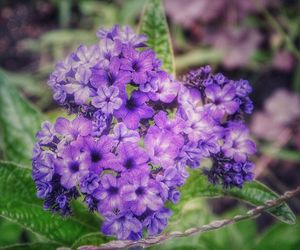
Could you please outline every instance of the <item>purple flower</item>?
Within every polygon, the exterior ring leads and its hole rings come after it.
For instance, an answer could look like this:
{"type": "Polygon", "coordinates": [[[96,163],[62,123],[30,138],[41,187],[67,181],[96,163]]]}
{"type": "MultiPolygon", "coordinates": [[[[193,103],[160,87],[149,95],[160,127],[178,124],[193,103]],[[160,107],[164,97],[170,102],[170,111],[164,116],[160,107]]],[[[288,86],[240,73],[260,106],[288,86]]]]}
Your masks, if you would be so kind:
{"type": "Polygon", "coordinates": [[[156,126],[153,126],[149,128],[144,140],[145,144],[145,148],[150,157],[153,164],[157,164],[164,168],[174,165],[174,160],[178,155],[179,151],[183,145],[183,136],[174,134],[166,130],[162,130],[156,126]]]}
{"type": "Polygon", "coordinates": [[[61,177],[61,185],[68,189],[69,189],[77,185],[82,177],[87,174],[88,174],[88,167],[89,167],[86,161],[84,161],[82,152],[77,148],[77,147],[69,145],[71,146],[66,147],[63,152],[63,159],[58,159],[56,162],[56,166],[55,170],[61,177]]]}
{"type": "Polygon", "coordinates": [[[236,95],[239,97],[246,97],[252,92],[252,88],[247,80],[240,79],[240,80],[235,82],[236,90],[236,95]]]}
{"type": "Polygon", "coordinates": [[[157,74],[156,82],[157,86],[158,87],[156,92],[154,93],[150,93],[149,95],[150,99],[154,101],[158,101],[158,100],[165,103],[170,103],[174,100],[178,93],[180,87],[179,83],[171,79],[171,76],[167,74],[168,73],[162,71],[157,74]]]}
{"type": "Polygon", "coordinates": [[[147,93],[152,92],[156,92],[158,89],[157,77],[157,73],[154,71],[150,71],[152,72],[148,72],[148,81],[139,85],[139,88],[141,92],[147,93]]]}
{"type": "Polygon", "coordinates": [[[37,197],[40,198],[44,198],[42,199],[46,198],[47,195],[52,192],[52,185],[48,182],[46,182],[40,181],[39,180],[35,182],[37,190],[37,197]]]}
{"type": "Polygon", "coordinates": [[[177,115],[176,115],[174,119],[169,119],[167,115],[164,111],[159,111],[154,117],[154,121],[157,127],[161,128],[159,129],[164,129],[169,131],[175,134],[179,134],[183,131],[185,124],[184,120],[177,115]]]}
{"type": "Polygon", "coordinates": [[[214,158],[213,165],[211,169],[204,169],[204,172],[207,176],[209,181],[215,184],[221,183],[224,188],[237,187],[241,188],[245,182],[253,181],[253,175],[252,171],[254,166],[251,162],[247,161],[243,163],[236,163],[223,158],[218,156],[214,158]]]}
{"type": "Polygon", "coordinates": [[[225,136],[224,143],[222,147],[222,151],[223,151],[225,156],[231,158],[232,158],[237,162],[245,162],[247,159],[248,155],[252,155],[256,152],[256,148],[255,143],[251,140],[249,138],[249,132],[246,126],[240,122],[230,122],[228,125],[225,136]]]}
{"type": "Polygon", "coordinates": [[[111,115],[105,114],[100,110],[98,110],[93,114],[92,121],[92,125],[93,129],[92,136],[94,136],[98,137],[109,132],[111,122],[112,118],[111,115]]]}
{"type": "Polygon", "coordinates": [[[123,56],[121,68],[123,70],[131,72],[133,82],[137,84],[142,84],[146,82],[148,78],[147,73],[153,69],[153,62],[155,57],[155,53],[151,50],[150,49],[139,52],[135,50],[131,47],[130,46],[126,46],[123,50],[123,56]]]}
{"type": "Polygon", "coordinates": [[[213,133],[211,134],[206,136],[200,139],[198,143],[198,148],[200,149],[201,153],[202,156],[207,158],[213,154],[217,154],[220,150],[220,142],[219,144],[220,138],[215,134],[217,133],[213,133]]]}
{"type": "Polygon", "coordinates": [[[99,140],[95,140],[94,138],[90,137],[85,138],[83,147],[84,159],[88,166],[89,166],[89,170],[94,172],[97,174],[101,173],[104,169],[118,167],[118,162],[115,155],[111,152],[113,144],[112,139],[107,136],[104,135],[99,138],[99,140]]]}
{"type": "Polygon", "coordinates": [[[115,213],[106,214],[105,216],[105,220],[102,226],[102,232],[107,235],[116,235],[119,240],[137,240],[141,238],[142,224],[139,220],[130,213],[124,212],[125,213],[113,214],[115,213]]]}
{"type": "Polygon", "coordinates": [[[42,151],[38,156],[38,157],[33,159],[33,164],[32,176],[34,180],[37,180],[47,182],[51,181],[52,178],[54,173],[54,164],[55,156],[52,152],[48,151],[42,151]]]}
{"type": "Polygon", "coordinates": [[[163,200],[159,195],[161,190],[158,184],[155,180],[149,178],[149,176],[142,173],[136,175],[132,174],[131,178],[128,180],[130,183],[122,187],[121,192],[124,201],[127,201],[130,208],[133,213],[137,215],[141,215],[145,212],[147,208],[153,211],[160,209],[163,205],[163,200]]]}
{"type": "Polygon", "coordinates": [[[119,39],[124,43],[129,45],[135,48],[144,47],[147,40],[147,36],[143,34],[136,34],[131,27],[127,26],[125,26],[119,33],[117,39],[119,39]]]}
{"type": "Polygon", "coordinates": [[[91,68],[97,64],[99,57],[99,48],[97,45],[93,45],[89,47],[88,47],[84,45],[80,45],[74,54],[74,60],[72,64],[73,67],[76,68],[82,68],[86,69],[91,68]]]}
{"type": "Polygon", "coordinates": [[[217,119],[221,119],[226,114],[233,114],[238,110],[239,106],[239,105],[234,99],[236,95],[236,89],[234,85],[230,83],[228,83],[222,88],[216,84],[212,84],[206,87],[205,92],[206,96],[213,102],[209,105],[213,116],[217,119]]]}
{"type": "Polygon", "coordinates": [[[192,168],[196,168],[200,166],[200,162],[202,158],[203,158],[201,149],[198,147],[198,143],[196,142],[189,141],[188,143],[183,146],[180,154],[181,160],[181,162],[188,166],[192,168]]]}
{"type": "Polygon", "coordinates": [[[116,144],[123,142],[130,142],[135,143],[139,141],[140,140],[140,136],[138,132],[137,131],[128,129],[124,123],[118,123],[114,126],[112,138],[116,142],[118,143],[116,144]]]}
{"type": "Polygon", "coordinates": [[[200,107],[195,110],[189,109],[185,111],[185,117],[182,119],[186,118],[184,133],[187,134],[190,141],[198,141],[202,138],[214,132],[214,130],[217,130],[218,128],[216,125],[216,123],[212,118],[209,112],[201,107],[200,107]]]}
{"type": "Polygon", "coordinates": [[[64,85],[64,89],[68,94],[73,95],[74,95],[74,99],[76,104],[81,105],[87,102],[88,98],[92,95],[92,90],[88,84],[91,76],[91,71],[86,69],[82,67],[79,67],[75,75],[75,80],[70,83],[68,83],[64,85]]]}
{"type": "Polygon", "coordinates": [[[98,175],[94,173],[89,173],[81,179],[81,184],[80,186],[81,192],[89,194],[92,194],[94,190],[98,188],[99,186],[99,182],[100,180],[98,175]]]}
{"type": "Polygon", "coordinates": [[[96,35],[98,38],[105,39],[105,40],[108,39],[113,40],[119,35],[120,31],[120,27],[119,25],[115,25],[110,29],[101,28],[97,31],[96,35]]]}
{"type": "Polygon", "coordinates": [[[192,88],[181,85],[179,90],[178,97],[178,103],[181,105],[179,106],[185,110],[191,109],[192,111],[198,107],[199,107],[203,106],[201,94],[199,90],[195,88],[192,88]]]}
{"type": "Polygon", "coordinates": [[[151,236],[160,234],[166,226],[169,218],[172,214],[172,213],[169,209],[165,208],[162,208],[161,210],[154,213],[149,216],[144,220],[143,225],[147,227],[149,235],[151,236]]]}
{"type": "Polygon", "coordinates": [[[119,109],[122,103],[122,99],[118,97],[119,93],[119,89],[117,87],[113,86],[108,87],[104,86],[100,86],[97,91],[98,96],[93,97],[92,101],[92,105],[97,108],[101,109],[103,113],[110,114],[114,112],[112,111],[119,109]]]}
{"type": "Polygon", "coordinates": [[[56,84],[52,87],[53,93],[54,91],[53,95],[53,99],[59,103],[62,104],[66,101],[67,95],[67,94],[64,88],[64,85],[56,84]]]}
{"type": "Polygon", "coordinates": [[[119,87],[119,88],[123,87],[124,89],[126,82],[127,84],[130,80],[130,75],[127,71],[120,70],[121,62],[119,58],[115,57],[113,57],[110,61],[109,65],[108,66],[104,68],[102,67],[93,69],[92,72],[91,82],[94,87],[97,88],[101,86],[104,86],[109,85],[107,86],[115,85],[119,87]]]}
{"type": "Polygon", "coordinates": [[[171,202],[175,204],[179,202],[180,198],[180,193],[177,189],[171,188],[173,189],[170,189],[168,194],[168,198],[171,202]]]}
{"type": "Polygon", "coordinates": [[[149,159],[149,157],[146,152],[142,149],[136,144],[128,142],[124,143],[122,143],[118,148],[118,156],[120,157],[121,161],[121,172],[125,173],[126,175],[134,172],[136,173],[139,171],[144,173],[142,174],[146,174],[149,173],[149,167],[147,163],[149,159]]]}
{"type": "Polygon", "coordinates": [[[98,207],[98,211],[102,212],[104,214],[108,212],[112,212],[117,213],[124,210],[124,203],[121,194],[121,188],[124,184],[124,181],[120,178],[118,178],[110,174],[107,174],[101,177],[101,184],[99,188],[93,193],[93,195],[98,201],[99,199],[98,207]]]}
{"type": "Polygon", "coordinates": [[[62,135],[68,139],[77,139],[78,136],[83,136],[83,137],[88,135],[91,134],[92,130],[92,123],[87,119],[80,116],[71,121],[67,120],[66,118],[60,117],[56,120],[55,127],[56,132],[62,135]]]}
{"type": "Polygon", "coordinates": [[[72,64],[74,60],[73,59],[73,55],[69,55],[71,56],[67,56],[64,60],[57,63],[55,69],[54,73],[55,75],[55,82],[61,82],[65,81],[69,74],[72,69],[72,64]]]}
{"type": "Polygon", "coordinates": [[[52,142],[55,136],[55,132],[53,124],[48,121],[46,121],[42,123],[42,130],[37,133],[37,137],[39,141],[40,144],[44,144],[44,145],[52,142]]]}
{"type": "Polygon", "coordinates": [[[134,91],[129,99],[124,100],[122,104],[121,108],[114,112],[114,114],[118,119],[122,119],[126,126],[130,129],[137,129],[139,125],[140,120],[143,119],[149,118],[153,116],[153,109],[148,106],[145,103],[148,99],[146,95],[140,92],[136,91],[134,91]]]}

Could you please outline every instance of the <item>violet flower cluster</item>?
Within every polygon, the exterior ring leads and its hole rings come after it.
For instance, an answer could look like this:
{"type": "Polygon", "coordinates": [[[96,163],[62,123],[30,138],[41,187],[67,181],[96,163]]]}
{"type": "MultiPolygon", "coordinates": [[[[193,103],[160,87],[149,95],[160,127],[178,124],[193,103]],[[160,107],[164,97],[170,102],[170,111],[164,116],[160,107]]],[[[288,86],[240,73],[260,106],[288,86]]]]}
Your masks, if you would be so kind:
{"type": "Polygon", "coordinates": [[[226,188],[243,186],[244,182],[252,180],[253,176],[252,171],[253,165],[248,157],[255,152],[255,144],[249,139],[248,130],[242,120],[243,115],[251,113],[253,106],[248,96],[252,89],[246,80],[232,81],[220,74],[213,75],[208,66],[189,73],[181,84],[161,68],[161,62],[153,51],[146,46],[146,36],[136,34],[128,27],[122,28],[116,26],[109,30],[100,29],[97,33],[99,43],[90,47],[82,45],[63,61],[58,63],[55,70],[50,77],[49,84],[54,93],[53,98],[71,113],[76,115],[74,119],[58,118],[55,123],[43,122],[41,131],[37,132],[37,141],[33,154],[33,168],[32,175],[37,187],[37,197],[44,199],[44,208],[65,216],[71,213],[70,201],[82,196],[89,210],[98,212],[104,217],[102,232],[107,235],[113,235],[120,239],[137,240],[146,235],[158,235],[166,226],[172,211],[166,207],[167,202],[176,203],[181,199],[179,189],[188,177],[187,167],[196,168],[206,159],[211,159],[212,164],[210,168],[204,167],[203,171],[214,185],[220,183],[226,188]]]}

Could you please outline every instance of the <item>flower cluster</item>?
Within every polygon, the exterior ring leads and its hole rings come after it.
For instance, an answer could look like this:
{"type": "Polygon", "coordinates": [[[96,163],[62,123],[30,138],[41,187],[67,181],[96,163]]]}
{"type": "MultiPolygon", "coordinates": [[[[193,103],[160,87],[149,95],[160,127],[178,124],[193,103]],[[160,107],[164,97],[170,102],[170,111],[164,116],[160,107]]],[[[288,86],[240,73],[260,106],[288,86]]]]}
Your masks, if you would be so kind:
{"type": "Polygon", "coordinates": [[[251,114],[253,109],[253,104],[249,97],[252,89],[247,80],[232,81],[220,73],[216,74],[212,74],[210,66],[207,66],[191,72],[184,76],[183,80],[185,85],[181,87],[178,97],[178,113],[186,122],[184,131],[188,137],[188,143],[184,146],[182,151],[185,160],[185,164],[191,167],[199,166],[202,159],[210,159],[212,163],[211,168],[204,168],[204,172],[208,177],[209,181],[215,184],[221,183],[224,188],[233,187],[242,187],[244,182],[253,180],[253,164],[248,157],[256,152],[256,148],[255,144],[249,137],[249,131],[242,119],[245,114],[251,114]]]}
{"type": "Polygon", "coordinates": [[[54,99],[76,117],[72,120],[60,117],[55,123],[43,122],[41,131],[37,132],[37,141],[33,154],[33,168],[32,175],[37,187],[37,195],[44,200],[44,208],[68,216],[71,212],[70,201],[82,195],[89,210],[99,212],[104,218],[102,232],[108,235],[114,235],[119,239],[139,240],[143,235],[157,235],[163,231],[172,212],[166,207],[166,202],[177,203],[181,197],[178,188],[184,184],[188,175],[187,166],[193,168],[198,167],[203,159],[211,159],[213,163],[211,168],[203,169],[209,180],[215,184],[222,183],[224,187],[242,186],[244,182],[252,179],[252,164],[247,157],[255,152],[255,145],[248,137],[248,131],[241,119],[244,113],[251,113],[252,103],[247,95],[252,91],[247,81],[232,81],[220,74],[212,75],[209,66],[187,74],[182,85],[161,68],[161,63],[154,52],[145,45],[146,39],[145,35],[137,35],[128,27],[122,28],[116,26],[109,30],[102,29],[97,32],[100,42],[90,47],[82,45],[63,61],[58,63],[55,70],[50,77],[49,83],[54,93],[54,99]]]}

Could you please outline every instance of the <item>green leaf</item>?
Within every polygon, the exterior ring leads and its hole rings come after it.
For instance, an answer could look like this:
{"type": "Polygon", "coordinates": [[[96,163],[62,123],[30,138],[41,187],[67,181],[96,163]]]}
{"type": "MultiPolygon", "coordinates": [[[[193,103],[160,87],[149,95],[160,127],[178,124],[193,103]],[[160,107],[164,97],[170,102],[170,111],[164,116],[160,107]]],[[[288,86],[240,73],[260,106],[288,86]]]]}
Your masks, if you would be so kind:
{"type": "Polygon", "coordinates": [[[35,243],[30,243],[16,244],[3,247],[0,247],[0,250],[42,250],[40,249],[49,250],[55,250],[60,245],[53,243],[43,243],[37,242],[35,243]]]}
{"type": "Polygon", "coordinates": [[[175,66],[173,52],[168,26],[165,15],[163,7],[160,0],[148,0],[145,5],[144,11],[141,19],[139,31],[143,34],[147,34],[148,40],[147,45],[151,48],[156,52],[159,59],[161,59],[163,64],[162,67],[171,74],[175,75],[175,66]]]}
{"type": "Polygon", "coordinates": [[[30,164],[31,160],[32,151],[35,139],[35,134],[40,128],[43,117],[39,111],[37,110],[22,97],[18,94],[14,88],[8,84],[5,77],[0,70],[0,130],[3,141],[3,148],[5,159],[12,160],[15,162],[20,163],[30,164]]]}
{"type": "MultiPolygon", "coordinates": [[[[195,170],[190,171],[190,176],[187,181],[185,185],[181,189],[181,200],[179,204],[175,205],[171,205],[172,209],[174,212],[174,220],[179,217],[186,201],[196,197],[213,197],[228,196],[233,198],[237,198],[242,200],[253,205],[258,206],[264,204],[266,201],[278,198],[278,194],[277,194],[267,187],[261,183],[257,181],[250,182],[246,183],[242,189],[236,188],[229,189],[225,190],[222,187],[213,185],[208,182],[206,177],[199,172],[195,170]]],[[[275,217],[283,222],[290,224],[295,223],[295,215],[291,210],[285,202],[277,207],[270,209],[268,212],[275,217]]]]}
{"type": "Polygon", "coordinates": [[[291,249],[299,249],[300,243],[300,239],[299,235],[300,229],[300,218],[298,217],[296,225],[290,226],[285,224],[279,223],[274,224],[274,225],[261,236],[255,249],[260,250],[270,249],[274,250],[291,249]]]}
{"type": "Polygon", "coordinates": [[[77,209],[77,215],[73,217],[63,218],[48,211],[44,211],[43,206],[41,201],[35,197],[35,186],[31,177],[31,170],[9,162],[0,162],[0,216],[20,225],[26,229],[44,237],[51,242],[66,246],[72,245],[75,240],[86,234],[99,231],[99,227],[92,224],[93,223],[88,224],[84,218],[81,220],[77,209]]]}

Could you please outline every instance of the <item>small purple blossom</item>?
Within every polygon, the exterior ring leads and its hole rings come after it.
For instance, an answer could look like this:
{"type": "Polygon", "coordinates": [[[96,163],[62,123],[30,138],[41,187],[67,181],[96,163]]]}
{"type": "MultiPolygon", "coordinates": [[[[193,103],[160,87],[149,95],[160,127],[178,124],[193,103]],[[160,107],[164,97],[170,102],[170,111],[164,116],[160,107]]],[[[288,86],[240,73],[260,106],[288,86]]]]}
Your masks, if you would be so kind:
{"type": "Polygon", "coordinates": [[[141,231],[143,227],[141,222],[135,217],[130,213],[128,213],[124,212],[124,213],[117,214],[117,215],[113,213],[107,214],[105,216],[105,220],[102,226],[102,232],[107,235],[116,235],[118,239],[122,240],[129,239],[133,240],[137,240],[142,237],[141,236],[141,231]]]}
{"type": "Polygon", "coordinates": [[[153,116],[153,109],[150,107],[145,103],[148,99],[146,95],[140,92],[136,91],[134,91],[129,99],[124,100],[122,104],[122,105],[118,110],[114,112],[114,114],[118,119],[122,119],[122,120],[126,126],[130,129],[137,129],[139,125],[140,120],[149,118],[153,116]]]}
{"type": "Polygon", "coordinates": [[[111,114],[115,110],[119,109],[122,103],[122,99],[118,97],[119,93],[119,89],[116,87],[112,86],[108,87],[104,86],[100,86],[97,91],[97,96],[93,97],[92,101],[92,105],[97,108],[101,109],[103,113],[107,114],[111,114]]]}
{"type": "Polygon", "coordinates": [[[69,189],[79,184],[80,179],[85,175],[88,173],[88,169],[89,167],[87,163],[83,160],[83,155],[77,147],[73,146],[69,146],[64,149],[63,154],[64,158],[62,159],[58,159],[56,162],[56,167],[55,171],[61,176],[61,185],[66,188],[69,189]]]}
{"type": "Polygon", "coordinates": [[[245,125],[241,123],[237,122],[232,122],[228,124],[228,125],[225,137],[224,144],[222,147],[223,154],[227,157],[232,158],[237,162],[244,162],[247,160],[247,156],[250,155],[254,154],[256,151],[255,143],[251,140],[249,138],[249,132],[245,125]]]}
{"type": "Polygon", "coordinates": [[[149,178],[149,176],[140,173],[137,175],[132,175],[129,180],[129,184],[123,186],[121,191],[123,199],[130,204],[130,208],[132,212],[136,215],[141,215],[148,209],[155,211],[159,209],[163,206],[163,201],[159,195],[160,191],[160,188],[156,181],[149,178]]]}
{"type": "Polygon", "coordinates": [[[153,69],[153,63],[155,55],[155,53],[151,50],[145,50],[140,53],[139,53],[131,47],[129,46],[123,48],[123,53],[124,59],[123,57],[122,62],[121,69],[130,72],[132,75],[132,79],[134,83],[138,84],[142,84],[146,82],[148,78],[147,73],[153,69]]]}
{"type": "Polygon", "coordinates": [[[229,83],[222,88],[216,84],[212,84],[206,87],[205,92],[206,95],[212,102],[209,106],[211,110],[213,116],[217,119],[221,119],[226,114],[233,114],[238,110],[239,106],[239,105],[234,99],[234,98],[236,94],[236,89],[233,84],[229,83]]]}
{"type": "Polygon", "coordinates": [[[120,162],[121,167],[120,171],[123,173],[128,174],[135,172],[142,172],[146,174],[150,170],[148,165],[147,163],[149,159],[149,157],[146,152],[142,149],[136,144],[128,142],[124,143],[122,143],[118,148],[118,155],[120,159],[121,164],[120,162]]]}
{"type": "Polygon", "coordinates": [[[138,132],[137,131],[128,129],[125,124],[121,122],[122,123],[118,123],[114,126],[113,133],[112,137],[114,141],[118,144],[122,142],[130,142],[135,143],[139,141],[140,140],[140,136],[138,132]]]}

